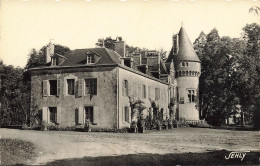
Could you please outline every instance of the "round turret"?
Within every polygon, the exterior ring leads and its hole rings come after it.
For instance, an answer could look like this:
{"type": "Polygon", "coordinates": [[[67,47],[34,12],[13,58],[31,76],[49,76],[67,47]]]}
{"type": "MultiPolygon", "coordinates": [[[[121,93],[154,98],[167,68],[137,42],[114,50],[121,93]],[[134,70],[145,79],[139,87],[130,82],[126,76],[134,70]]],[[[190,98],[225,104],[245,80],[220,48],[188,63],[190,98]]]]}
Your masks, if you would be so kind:
{"type": "Polygon", "coordinates": [[[173,46],[167,61],[171,61],[173,60],[176,73],[175,74],[177,82],[177,120],[195,121],[199,121],[199,113],[197,104],[198,100],[199,77],[201,73],[201,66],[200,61],[187,35],[183,27],[182,26],[178,34],[173,36],[173,46]]]}

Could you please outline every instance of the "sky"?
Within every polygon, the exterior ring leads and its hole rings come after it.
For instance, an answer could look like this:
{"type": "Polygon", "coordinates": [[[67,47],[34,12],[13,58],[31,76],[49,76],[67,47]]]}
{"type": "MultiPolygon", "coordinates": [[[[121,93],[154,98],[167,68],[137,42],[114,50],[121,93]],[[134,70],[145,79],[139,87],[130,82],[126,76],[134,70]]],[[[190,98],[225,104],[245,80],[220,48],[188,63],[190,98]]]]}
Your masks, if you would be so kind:
{"type": "Polygon", "coordinates": [[[214,28],[218,30],[220,36],[241,37],[242,29],[246,24],[254,23],[260,23],[260,17],[248,12],[249,8],[253,6],[260,6],[260,0],[0,0],[0,59],[3,59],[4,64],[22,67],[26,65],[29,53],[34,48],[37,50],[46,45],[52,40],[54,44],[58,44],[66,46],[72,49],[89,48],[93,48],[98,39],[110,36],[114,38],[121,35],[128,45],[151,49],[163,49],[169,52],[172,46],[172,35],[178,32],[182,23],[192,43],[199,35],[201,31],[208,33],[214,28]]]}

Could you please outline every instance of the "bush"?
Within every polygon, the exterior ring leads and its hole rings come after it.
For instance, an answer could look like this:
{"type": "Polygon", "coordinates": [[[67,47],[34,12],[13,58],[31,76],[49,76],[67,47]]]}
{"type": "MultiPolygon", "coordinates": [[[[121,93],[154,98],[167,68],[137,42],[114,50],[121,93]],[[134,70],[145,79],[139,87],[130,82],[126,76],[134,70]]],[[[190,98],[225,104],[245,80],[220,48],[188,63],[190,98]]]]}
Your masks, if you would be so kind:
{"type": "Polygon", "coordinates": [[[127,133],[129,130],[129,128],[118,129],[114,129],[102,128],[93,128],[92,127],[91,132],[107,132],[122,133],[127,133]]]}
{"type": "Polygon", "coordinates": [[[173,124],[174,126],[174,127],[178,128],[179,127],[189,127],[189,124],[187,122],[183,121],[177,121],[175,120],[173,124]]]}
{"type": "Polygon", "coordinates": [[[194,127],[203,128],[209,128],[213,127],[206,122],[204,121],[202,122],[195,123],[193,124],[189,124],[190,127],[194,127]]]}
{"type": "Polygon", "coordinates": [[[58,130],[58,127],[53,123],[48,123],[47,126],[47,130],[58,130]]]}
{"type": "Polygon", "coordinates": [[[48,130],[48,126],[47,128],[48,123],[46,121],[42,121],[41,125],[40,126],[41,130],[44,131],[48,130]]]}
{"type": "Polygon", "coordinates": [[[26,125],[28,124],[23,124],[22,126],[22,130],[27,130],[31,128],[26,125]]]}

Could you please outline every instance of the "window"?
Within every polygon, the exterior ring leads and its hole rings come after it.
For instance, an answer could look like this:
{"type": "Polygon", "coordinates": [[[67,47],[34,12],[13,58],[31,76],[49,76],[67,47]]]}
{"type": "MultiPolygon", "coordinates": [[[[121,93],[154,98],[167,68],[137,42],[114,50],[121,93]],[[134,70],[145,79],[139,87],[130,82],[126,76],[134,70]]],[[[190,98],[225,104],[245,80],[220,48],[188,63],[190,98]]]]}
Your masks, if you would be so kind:
{"type": "Polygon", "coordinates": [[[67,79],[67,94],[70,95],[74,95],[75,93],[75,80],[73,79],[67,79]]]}
{"type": "Polygon", "coordinates": [[[195,90],[188,90],[188,102],[195,102],[195,90]]]}
{"type": "Polygon", "coordinates": [[[86,121],[88,121],[92,123],[93,123],[93,107],[91,106],[87,106],[89,107],[85,107],[85,109],[86,121]]]}
{"type": "Polygon", "coordinates": [[[155,88],[155,100],[159,100],[160,98],[160,89],[159,88],[155,88]]]}
{"type": "Polygon", "coordinates": [[[57,123],[57,107],[49,107],[50,118],[50,122],[53,123],[57,123]]]}
{"type": "Polygon", "coordinates": [[[127,106],[125,107],[124,108],[125,117],[124,118],[125,122],[129,122],[129,108],[127,106]]]}
{"type": "Polygon", "coordinates": [[[57,80],[49,80],[49,87],[50,87],[49,91],[49,95],[57,95],[57,80]]]}
{"type": "Polygon", "coordinates": [[[91,64],[94,63],[94,55],[92,54],[88,54],[87,57],[87,64],[91,64]]]}
{"type": "Polygon", "coordinates": [[[57,66],[58,64],[57,58],[55,57],[53,57],[52,60],[52,66],[57,66]]]}
{"type": "Polygon", "coordinates": [[[184,62],[184,60],[181,64],[181,66],[189,66],[189,63],[188,62],[184,62]]]}
{"type": "Polygon", "coordinates": [[[86,94],[97,95],[97,79],[95,78],[89,78],[91,79],[87,79],[85,80],[86,86],[85,92],[86,94]]]}
{"type": "Polygon", "coordinates": [[[123,82],[123,96],[128,96],[128,82],[129,81],[125,80],[123,82]]]}
{"type": "Polygon", "coordinates": [[[184,97],[180,97],[180,104],[184,104],[184,97]]]}
{"type": "Polygon", "coordinates": [[[145,99],[146,99],[146,87],[147,86],[143,85],[143,89],[142,98],[145,99]]]}

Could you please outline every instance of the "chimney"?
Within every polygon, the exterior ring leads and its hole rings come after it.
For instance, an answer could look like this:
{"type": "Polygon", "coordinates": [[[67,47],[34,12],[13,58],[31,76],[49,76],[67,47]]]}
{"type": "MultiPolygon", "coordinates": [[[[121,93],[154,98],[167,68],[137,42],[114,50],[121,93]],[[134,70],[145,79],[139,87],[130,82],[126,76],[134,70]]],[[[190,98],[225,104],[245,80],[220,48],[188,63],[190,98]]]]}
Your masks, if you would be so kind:
{"type": "Polygon", "coordinates": [[[141,59],[141,54],[139,53],[133,53],[132,58],[132,59],[138,63],[139,66],[142,62],[141,59]]]}
{"type": "Polygon", "coordinates": [[[51,42],[47,45],[46,50],[46,63],[47,63],[51,62],[51,58],[54,54],[54,44],[51,43],[51,42]]]}
{"type": "Polygon", "coordinates": [[[126,51],[125,46],[125,42],[121,40],[122,41],[116,41],[114,44],[114,51],[116,51],[121,57],[125,57],[125,53],[126,51]]]}
{"type": "Polygon", "coordinates": [[[173,54],[177,54],[179,50],[179,38],[178,34],[174,34],[176,35],[173,35],[173,54]]]}

